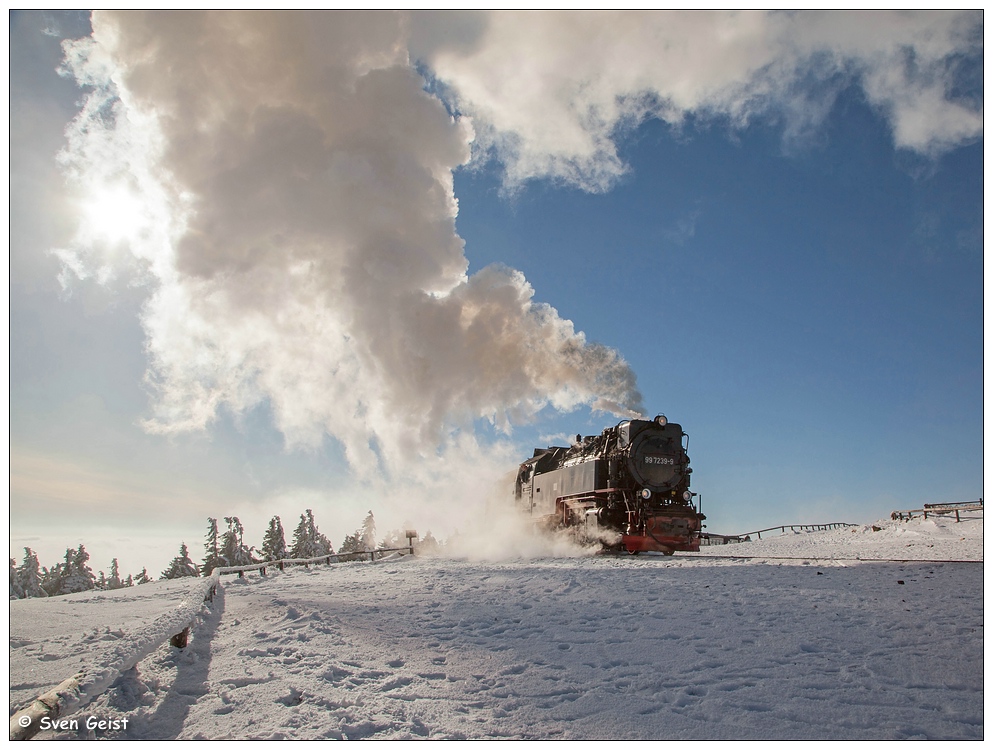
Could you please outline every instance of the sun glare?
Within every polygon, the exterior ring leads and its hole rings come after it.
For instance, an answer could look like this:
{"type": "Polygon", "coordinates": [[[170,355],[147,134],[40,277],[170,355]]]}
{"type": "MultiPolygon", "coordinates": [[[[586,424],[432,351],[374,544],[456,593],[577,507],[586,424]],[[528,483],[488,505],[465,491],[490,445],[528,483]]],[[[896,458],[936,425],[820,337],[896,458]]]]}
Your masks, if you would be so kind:
{"type": "Polygon", "coordinates": [[[137,238],[146,222],[144,207],[139,197],[124,185],[117,184],[95,188],[82,203],[82,216],[84,228],[95,237],[115,243],[137,238]]]}

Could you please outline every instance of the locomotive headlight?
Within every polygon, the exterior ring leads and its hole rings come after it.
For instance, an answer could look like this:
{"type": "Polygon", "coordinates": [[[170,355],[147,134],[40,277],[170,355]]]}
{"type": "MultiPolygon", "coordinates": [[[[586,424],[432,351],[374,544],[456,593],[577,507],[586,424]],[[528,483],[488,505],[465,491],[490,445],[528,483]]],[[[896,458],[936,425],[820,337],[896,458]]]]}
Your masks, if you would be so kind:
{"type": "Polygon", "coordinates": [[[664,427],[668,424],[667,418],[663,415],[658,415],[654,420],[660,427],[664,427]]]}
{"type": "Polygon", "coordinates": [[[690,502],[691,498],[693,497],[694,493],[690,492],[691,491],[685,490],[682,496],[685,502],[690,502]]]}
{"type": "Polygon", "coordinates": [[[641,492],[641,497],[645,500],[649,500],[651,497],[652,492],[648,488],[644,488],[641,492]]]}

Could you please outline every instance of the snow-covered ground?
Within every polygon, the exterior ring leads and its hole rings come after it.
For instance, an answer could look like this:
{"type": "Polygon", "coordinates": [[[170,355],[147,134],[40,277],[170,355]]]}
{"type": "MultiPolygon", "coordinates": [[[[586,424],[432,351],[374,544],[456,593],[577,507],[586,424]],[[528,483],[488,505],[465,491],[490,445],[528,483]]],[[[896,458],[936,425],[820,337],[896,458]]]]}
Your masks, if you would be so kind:
{"type": "MultiPolygon", "coordinates": [[[[881,521],[873,526],[797,534],[666,558],[660,556],[537,558],[494,562],[438,558],[353,563],[223,579],[223,592],[205,612],[186,650],[163,646],[75,715],[79,729],[44,733],[39,737],[178,738],[443,738],[824,739],[983,739],[983,563],[941,561],[983,560],[982,516],[969,520],[881,521]],[[84,720],[129,720],[116,731],[87,731],[84,720]],[[919,562],[869,562],[870,557],[919,562]]],[[[10,602],[10,714],[130,633],[153,621],[183,597],[191,583],[174,580],[128,590],[10,602]]]]}

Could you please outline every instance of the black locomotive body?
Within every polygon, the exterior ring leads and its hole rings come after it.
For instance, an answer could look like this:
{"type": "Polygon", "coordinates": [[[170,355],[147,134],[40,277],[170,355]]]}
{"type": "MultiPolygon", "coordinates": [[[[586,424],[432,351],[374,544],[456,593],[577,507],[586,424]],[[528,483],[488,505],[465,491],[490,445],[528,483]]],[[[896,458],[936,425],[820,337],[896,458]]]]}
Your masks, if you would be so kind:
{"type": "Polygon", "coordinates": [[[591,540],[599,540],[607,547],[630,552],[653,551],[671,554],[675,551],[697,551],[704,517],[693,504],[694,493],[689,490],[691,470],[687,453],[688,437],[679,424],[669,423],[663,414],[652,420],[628,420],[603,431],[600,435],[581,437],[570,447],[535,448],[533,457],[520,465],[515,488],[515,499],[520,510],[548,527],[570,527],[591,540]]]}

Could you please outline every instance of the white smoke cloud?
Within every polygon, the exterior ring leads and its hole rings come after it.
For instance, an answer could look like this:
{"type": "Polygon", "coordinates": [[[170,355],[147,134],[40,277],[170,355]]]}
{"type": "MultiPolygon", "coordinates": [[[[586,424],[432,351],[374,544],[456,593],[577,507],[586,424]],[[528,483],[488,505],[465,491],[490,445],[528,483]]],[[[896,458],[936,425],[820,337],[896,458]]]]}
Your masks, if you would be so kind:
{"type": "Polygon", "coordinates": [[[143,318],[154,407],[146,428],[163,433],[205,429],[224,407],[238,414],[267,403],[289,446],[318,446],[326,434],[339,439],[359,476],[421,476],[423,487],[435,486],[425,467],[441,470],[441,455],[485,455],[470,435],[473,420],[487,419],[505,432],[547,407],[565,411],[584,405],[628,417],[643,410],[633,374],[618,352],[589,342],[553,309],[534,300],[534,291],[519,271],[495,266],[470,275],[456,221],[453,173],[477,152],[501,158],[510,187],[539,176],[567,181],[589,190],[605,190],[625,171],[614,138],[651,116],[678,126],[688,115],[743,125],[759,115],[781,118],[789,134],[818,124],[839,88],[856,83],[891,124],[895,145],[931,155],[982,135],[982,105],[955,96],[956,60],[981,52],[981,13],[587,13],[405,14],[395,13],[97,13],[90,38],[66,44],[66,69],[89,93],[69,130],[62,162],[87,218],[71,246],[61,249],[65,279],[122,275],[150,284],[143,318]],[[430,69],[429,89],[415,64],[430,69]]]}
{"type": "Polygon", "coordinates": [[[206,428],[224,407],[238,414],[266,402],[290,446],[318,446],[326,433],[342,441],[349,462],[361,476],[409,476],[416,467],[433,466],[478,418],[488,419],[503,430],[548,406],[567,411],[583,404],[625,415],[642,409],[633,374],[618,353],[587,341],[552,308],[534,301],[532,288],[518,271],[495,266],[469,276],[456,222],[453,170],[469,160],[473,131],[467,120],[453,118],[408,61],[405,17],[397,14],[96,13],[90,38],[66,44],[66,69],[91,91],[78,118],[71,124],[62,163],[80,195],[103,206],[126,193],[138,207],[115,223],[108,212],[97,212],[61,256],[70,274],[108,279],[126,269],[152,285],[143,316],[154,402],[147,429],[165,433],[206,428]]]}
{"type": "Polygon", "coordinates": [[[957,13],[843,12],[750,12],[496,13],[477,20],[470,43],[444,44],[434,27],[445,18],[428,17],[414,25],[413,46],[444,85],[459,111],[472,115],[477,131],[477,147],[500,158],[511,187],[537,177],[550,177],[596,191],[608,189],[626,169],[616,150],[615,136],[652,116],[678,127],[688,115],[723,121],[737,128],[762,115],[783,120],[788,136],[816,127],[830,109],[834,97],[843,86],[860,85],[868,102],[889,120],[895,145],[931,156],[982,136],[983,104],[956,96],[956,62],[965,57],[976,59],[982,52],[982,12],[957,13]]]}

